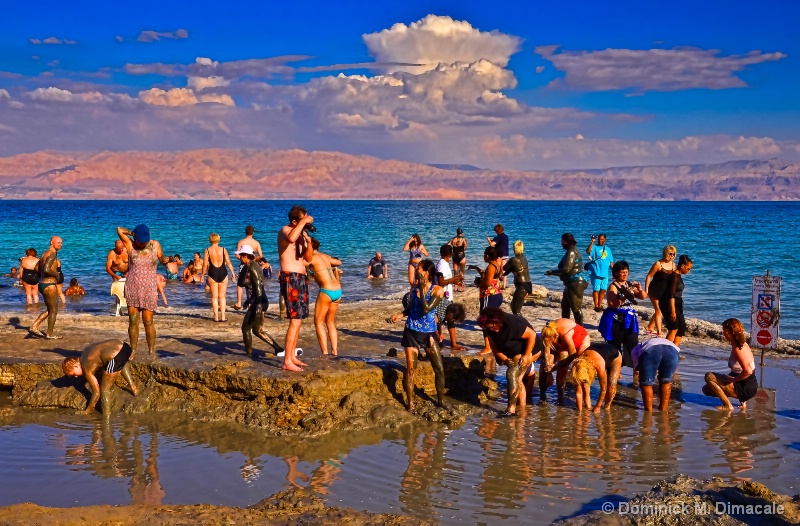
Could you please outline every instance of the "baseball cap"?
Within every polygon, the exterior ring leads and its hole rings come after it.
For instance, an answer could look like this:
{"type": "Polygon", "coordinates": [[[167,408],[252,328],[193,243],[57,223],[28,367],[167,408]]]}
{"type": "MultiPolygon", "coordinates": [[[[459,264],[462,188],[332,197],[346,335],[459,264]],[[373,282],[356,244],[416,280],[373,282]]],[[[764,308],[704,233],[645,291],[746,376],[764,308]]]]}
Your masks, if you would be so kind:
{"type": "Polygon", "coordinates": [[[150,231],[146,224],[139,224],[134,228],[133,233],[134,238],[136,242],[141,243],[148,243],[150,240],[150,231]]]}

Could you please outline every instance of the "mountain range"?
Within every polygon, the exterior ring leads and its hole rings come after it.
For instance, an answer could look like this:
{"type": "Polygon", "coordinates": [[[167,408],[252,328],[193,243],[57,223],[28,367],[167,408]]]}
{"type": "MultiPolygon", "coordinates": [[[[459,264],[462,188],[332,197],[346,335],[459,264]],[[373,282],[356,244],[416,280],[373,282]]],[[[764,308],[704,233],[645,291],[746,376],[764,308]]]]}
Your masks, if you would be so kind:
{"type": "Polygon", "coordinates": [[[530,171],[492,170],[459,164],[429,165],[325,151],[218,149],[203,149],[171,152],[130,151],[124,152],[59,152],[45,151],[0,158],[0,199],[389,199],[606,200],[800,200],[800,164],[773,159],[733,161],[717,164],[622,167],[590,170],[530,171]]]}

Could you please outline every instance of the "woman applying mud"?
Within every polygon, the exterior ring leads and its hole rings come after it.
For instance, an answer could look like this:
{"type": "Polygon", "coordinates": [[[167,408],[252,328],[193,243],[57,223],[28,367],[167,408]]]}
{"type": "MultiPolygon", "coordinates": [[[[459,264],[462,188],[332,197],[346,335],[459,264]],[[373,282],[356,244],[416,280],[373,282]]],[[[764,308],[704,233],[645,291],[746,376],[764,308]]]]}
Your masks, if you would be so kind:
{"type": "Polygon", "coordinates": [[[755,364],[752,351],[747,342],[747,338],[742,323],[738,319],[732,318],[724,321],[722,325],[724,338],[731,344],[731,353],[728,360],[729,374],[721,374],[713,372],[706,373],[705,378],[706,384],[701,391],[708,396],[717,397],[721,400],[723,405],[716,407],[720,410],[733,410],[733,406],[730,402],[729,397],[738,400],[742,411],[746,410],[746,402],[754,397],[758,390],[758,383],[755,373],[755,364]]]}
{"type": "Polygon", "coordinates": [[[576,386],[576,395],[577,407],[579,411],[586,409],[598,413],[601,407],[609,409],[616,393],[616,389],[622,363],[622,356],[619,350],[610,344],[602,343],[591,345],[573,361],[569,374],[569,381],[576,386]],[[597,402],[593,407],[591,403],[590,388],[596,376],[599,381],[600,392],[597,402]]]}
{"type": "Polygon", "coordinates": [[[429,357],[434,373],[438,407],[444,407],[443,399],[445,386],[443,364],[437,336],[436,309],[444,295],[443,289],[432,282],[436,275],[436,266],[431,260],[422,260],[416,272],[416,283],[411,290],[411,303],[401,342],[406,354],[407,370],[403,380],[407,398],[407,410],[414,412],[414,374],[419,353],[424,350],[429,357]]]}
{"type": "Polygon", "coordinates": [[[561,237],[561,245],[566,252],[560,261],[557,269],[552,269],[545,272],[547,276],[558,276],[564,285],[564,289],[561,304],[561,318],[569,318],[571,311],[577,325],[583,325],[582,304],[584,291],[589,284],[583,271],[582,257],[576,247],[576,242],[572,233],[564,233],[561,237]]]}
{"type": "Polygon", "coordinates": [[[403,251],[409,252],[408,275],[409,284],[413,287],[416,283],[415,274],[419,264],[421,263],[424,257],[428,257],[429,255],[428,251],[422,243],[420,236],[417,234],[413,234],[406,243],[403,248],[403,251]]]}
{"type": "Polygon", "coordinates": [[[37,265],[38,273],[38,289],[44,299],[47,309],[39,315],[29,329],[29,333],[49,339],[59,339],[54,334],[54,329],[58,312],[58,302],[61,295],[61,289],[58,283],[59,275],[59,262],[57,258],[58,251],[62,248],[63,242],[60,237],[56,236],[51,238],[50,247],[42,256],[37,265]],[[39,331],[39,325],[47,319],[47,331],[45,335],[39,331]]]}
{"type": "Polygon", "coordinates": [[[252,336],[254,335],[272,347],[276,354],[284,350],[271,335],[263,329],[264,314],[269,305],[265,292],[263,281],[263,271],[255,261],[255,251],[248,245],[242,245],[236,253],[242,263],[239,274],[237,285],[245,290],[247,298],[244,305],[246,309],[241,326],[246,355],[252,357],[253,341],[252,336]]]}
{"type": "Polygon", "coordinates": [[[545,350],[544,358],[541,363],[539,384],[541,401],[546,401],[546,388],[552,384],[551,370],[556,370],[556,382],[558,394],[558,403],[564,403],[564,390],[566,381],[568,365],[580,354],[590,346],[591,342],[587,331],[581,326],[567,318],[562,318],[550,322],[540,331],[545,350]]]}
{"type": "Polygon", "coordinates": [[[168,260],[164,255],[160,243],[155,240],[151,240],[149,228],[143,224],[139,224],[132,231],[122,227],[117,227],[117,234],[124,245],[129,255],[129,269],[126,277],[125,294],[129,318],[129,325],[128,330],[130,345],[134,353],[137,349],[139,336],[139,324],[140,316],[144,324],[146,339],[151,356],[155,354],[155,348],[156,332],[153,317],[157,309],[158,293],[157,268],[159,262],[166,266],[168,260]]]}
{"type": "Polygon", "coordinates": [[[321,243],[312,236],[311,243],[314,253],[311,261],[308,266],[313,272],[313,276],[320,289],[315,306],[315,324],[316,332],[323,356],[328,354],[327,339],[330,338],[331,344],[331,354],[335,356],[338,352],[338,334],[335,322],[336,313],[342,296],[342,292],[338,269],[342,262],[338,259],[318,251],[321,243]]]}
{"type": "Polygon", "coordinates": [[[511,310],[513,314],[519,315],[521,311],[526,296],[532,293],[532,285],[529,273],[529,266],[528,261],[524,253],[524,245],[521,240],[517,240],[513,245],[514,257],[510,258],[503,267],[503,271],[505,275],[513,272],[515,289],[511,303],[511,310]]]}
{"type": "Polygon", "coordinates": [[[544,345],[530,324],[524,317],[512,314],[507,314],[498,308],[486,308],[478,319],[478,325],[483,329],[485,337],[488,341],[497,363],[508,366],[506,374],[508,394],[508,405],[506,410],[498,415],[502,417],[510,417],[517,415],[517,405],[525,407],[528,395],[522,380],[523,376],[529,367],[543,353],[544,345]]]}

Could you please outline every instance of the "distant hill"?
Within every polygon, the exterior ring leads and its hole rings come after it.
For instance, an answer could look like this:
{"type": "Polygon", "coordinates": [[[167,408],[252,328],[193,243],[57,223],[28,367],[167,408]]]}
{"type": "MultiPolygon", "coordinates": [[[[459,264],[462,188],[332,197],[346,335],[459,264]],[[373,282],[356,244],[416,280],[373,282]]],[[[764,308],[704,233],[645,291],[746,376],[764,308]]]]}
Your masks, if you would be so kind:
{"type": "Polygon", "coordinates": [[[529,171],[487,170],[468,165],[427,165],[333,152],[311,152],[296,150],[205,149],[173,152],[114,152],[70,153],[46,151],[0,158],[0,198],[11,199],[427,199],[638,200],[800,200],[800,165],[776,160],[733,161],[721,164],[625,167],[591,170],[529,171]]]}

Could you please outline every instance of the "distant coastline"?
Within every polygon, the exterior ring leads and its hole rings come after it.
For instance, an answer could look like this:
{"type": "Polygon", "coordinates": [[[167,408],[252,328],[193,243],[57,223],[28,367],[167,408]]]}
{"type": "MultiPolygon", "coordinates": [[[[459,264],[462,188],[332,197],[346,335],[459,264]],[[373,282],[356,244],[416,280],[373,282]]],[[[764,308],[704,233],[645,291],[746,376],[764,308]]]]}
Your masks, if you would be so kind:
{"type": "Polygon", "coordinates": [[[625,167],[584,170],[531,171],[491,170],[464,164],[420,164],[333,152],[309,152],[298,150],[203,149],[173,152],[103,152],[95,153],[39,152],[0,158],[0,200],[249,200],[388,200],[573,201],[800,201],[800,164],[773,159],[736,161],[717,164],[625,167]]]}

